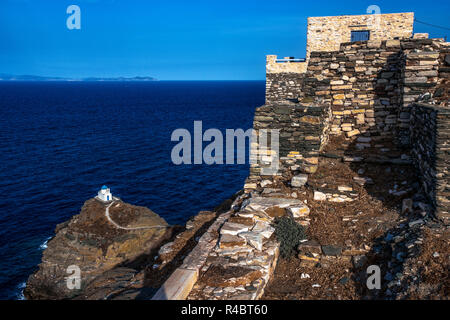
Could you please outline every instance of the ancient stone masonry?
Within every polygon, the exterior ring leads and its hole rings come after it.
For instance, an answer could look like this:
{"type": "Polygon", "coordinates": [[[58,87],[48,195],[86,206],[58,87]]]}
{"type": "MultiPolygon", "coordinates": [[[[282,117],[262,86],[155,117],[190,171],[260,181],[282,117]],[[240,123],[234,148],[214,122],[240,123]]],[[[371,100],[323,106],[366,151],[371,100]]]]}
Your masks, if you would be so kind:
{"type": "Polygon", "coordinates": [[[398,65],[400,40],[375,41],[348,43],[342,44],[340,52],[312,52],[305,79],[304,92],[305,96],[312,96],[322,103],[331,104],[333,119],[331,126],[331,134],[338,134],[345,132],[349,137],[364,132],[377,132],[383,135],[391,134],[397,122],[399,98],[399,90],[398,86],[400,74],[398,65]]]}
{"type": "Polygon", "coordinates": [[[396,136],[400,140],[408,140],[409,134],[409,111],[405,108],[423,94],[428,92],[433,93],[438,82],[439,52],[445,47],[445,43],[438,39],[411,39],[405,40],[372,41],[348,43],[342,43],[340,51],[332,52],[312,52],[303,85],[303,95],[307,97],[313,97],[319,102],[331,105],[333,117],[330,134],[340,134],[344,132],[349,136],[367,132],[373,135],[390,136],[399,132],[396,136]]]}
{"type": "Polygon", "coordinates": [[[257,142],[253,142],[252,154],[253,160],[260,160],[256,163],[251,165],[249,178],[245,187],[247,189],[255,189],[259,184],[263,186],[271,183],[274,176],[270,175],[265,175],[261,172],[263,167],[271,164],[274,158],[278,156],[280,161],[280,167],[276,176],[281,176],[287,179],[293,174],[300,172],[312,173],[316,171],[318,162],[318,157],[321,145],[325,143],[327,139],[329,112],[328,108],[305,104],[286,103],[278,105],[265,105],[257,109],[255,113],[253,128],[258,135],[262,129],[268,130],[272,129],[279,130],[280,143],[279,146],[279,154],[275,155],[273,151],[266,153],[257,142]]]}
{"type": "Polygon", "coordinates": [[[303,74],[299,73],[268,73],[266,76],[266,103],[273,103],[279,101],[291,101],[296,100],[302,96],[303,74]]]}
{"type": "Polygon", "coordinates": [[[277,217],[288,213],[301,222],[308,223],[309,208],[299,200],[273,197],[250,197],[246,193],[242,197],[244,200],[237,211],[231,214],[226,222],[221,226],[212,243],[216,244],[212,250],[202,250],[207,258],[201,267],[199,279],[186,299],[233,300],[252,300],[259,299],[263,294],[266,286],[275,268],[279,253],[279,244],[275,239],[274,233],[275,229],[272,225],[273,220],[277,217]]]}
{"type": "MultiPolygon", "coordinates": [[[[254,129],[280,129],[279,176],[283,181],[287,181],[293,176],[312,173],[316,170],[319,153],[328,140],[328,135],[344,135],[348,138],[357,137],[356,146],[360,149],[376,147],[386,154],[376,161],[387,161],[390,155],[396,157],[401,153],[403,158],[394,160],[400,162],[410,162],[409,155],[399,150],[403,148],[411,149],[410,143],[413,131],[420,132],[417,126],[422,122],[416,121],[414,127],[410,123],[415,101],[433,98],[432,102],[448,106],[448,89],[449,67],[448,44],[441,39],[429,39],[420,37],[413,39],[376,40],[342,43],[339,51],[323,52],[311,52],[306,73],[293,84],[286,80],[277,84],[281,86],[278,97],[273,94],[273,83],[268,91],[266,105],[257,109],[255,114],[254,129]],[[279,98],[290,96],[288,101],[279,98]],[[386,142],[391,148],[382,147],[386,142]]],[[[262,188],[274,179],[261,173],[261,167],[268,164],[261,162],[252,165],[246,186],[247,190],[262,188]]],[[[418,166],[420,176],[427,177],[431,176],[424,165],[418,166]]],[[[416,150],[412,155],[416,164],[421,161],[420,152],[416,150]]],[[[437,170],[444,170],[443,166],[435,167],[427,161],[427,165],[437,170]]],[[[426,184],[435,182],[424,177],[426,184]]],[[[432,192],[433,187],[428,186],[428,191],[432,192]]],[[[436,172],[437,177],[444,172],[436,172]]]]}
{"type": "Polygon", "coordinates": [[[439,77],[439,63],[440,52],[446,43],[432,39],[422,39],[420,40],[402,40],[401,45],[402,53],[400,62],[402,71],[401,77],[402,81],[400,85],[401,89],[400,95],[402,99],[399,111],[397,137],[401,145],[408,146],[410,142],[410,115],[412,104],[420,98],[430,99],[434,94],[435,88],[437,86],[439,77]]]}
{"type": "Polygon", "coordinates": [[[414,13],[408,13],[385,14],[365,15],[346,15],[340,16],[308,17],[307,50],[307,60],[312,52],[325,51],[335,51],[339,50],[340,44],[351,41],[351,31],[369,31],[369,40],[388,40],[395,39],[410,38],[413,33],[414,13]]]}
{"type": "Polygon", "coordinates": [[[450,164],[450,109],[424,104],[414,104],[412,108],[411,125],[411,132],[412,152],[414,163],[420,175],[424,190],[431,204],[434,206],[436,215],[448,224],[450,217],[449,210],[450,200],[450,196],[448,184],[448,175],[450,164]]]}
{"type": "Polygon", "coordinates": [[[277,55],[268,55],[266,58],[266,103],[287,100],[297,100],[301,95],[301,90],[303,79],[303,75],[306,70],[306,62],[298,61],[291,58],[281,59],[284,61],[277,61],[277,55]]]}

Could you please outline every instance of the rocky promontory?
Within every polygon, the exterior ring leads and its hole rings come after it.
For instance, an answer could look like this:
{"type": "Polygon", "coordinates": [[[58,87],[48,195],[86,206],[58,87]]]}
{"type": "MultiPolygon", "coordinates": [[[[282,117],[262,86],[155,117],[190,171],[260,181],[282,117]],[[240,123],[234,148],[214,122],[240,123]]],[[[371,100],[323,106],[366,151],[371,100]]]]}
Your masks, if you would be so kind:
{"type": "Polygon", "coordinates": [[[144,278],[142,268],[165,241],[171,238],[173,231],[173,227],[169,226],[166,221],[148,208],[128,204],[118,199],[109,203],[104,203],[96,199],[90,199],[84,203],[80,214],[76,215],[66,222],[57,225],[54,236],[48,243],[48,247],[43,253],[42,261],[38,270],[29,277],[24,294],[27,299],[107,299],[125,292],[135,298],[142,293],[144,278]],[[73,277],[75,268],[80,269],[80,289],[69,287],[67,277],[73,277]]]}

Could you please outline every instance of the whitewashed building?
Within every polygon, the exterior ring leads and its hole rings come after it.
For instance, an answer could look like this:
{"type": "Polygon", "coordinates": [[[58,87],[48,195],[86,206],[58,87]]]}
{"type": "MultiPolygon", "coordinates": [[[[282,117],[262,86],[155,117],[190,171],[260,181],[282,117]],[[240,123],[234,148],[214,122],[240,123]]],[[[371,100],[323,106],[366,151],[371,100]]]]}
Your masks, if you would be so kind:
{"type": "Polygon", "coordinates": [[[112,201],[113,199],[112,195],[109,188],[108,187],[104,185],[100,190],[97,197],[101,200],[105,202],[112,201]]]}

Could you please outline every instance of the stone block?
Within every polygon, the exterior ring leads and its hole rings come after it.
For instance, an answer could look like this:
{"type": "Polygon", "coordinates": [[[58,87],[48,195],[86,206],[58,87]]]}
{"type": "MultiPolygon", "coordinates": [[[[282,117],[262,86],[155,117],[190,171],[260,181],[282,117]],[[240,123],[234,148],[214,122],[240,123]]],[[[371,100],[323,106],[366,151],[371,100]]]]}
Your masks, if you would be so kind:
{"type": "Polygon", "coordinates": [[[350,137],[360,134],[360,131],[357,129],[355,129],[346,133],[347,137],[350,137]]]}
{"type": "Polygon", "coordinates": [[[308,175],[306,174],[300,174],[296,176],[294,176],[291,180],[291,186],[294,187],[301,187],[305,185],[308,179],[308,175]]]}
{"type": "Polygon", "coordinates": [[[309,215],[310,211],[309,207],[305,205],[300,205],[302,206],[294,206],[287,208],[288,211],[293,218],[303,218],[309,215]]]}
{"type": "Polygon", "coordinates": [[[326,195],[323,193],[318,191],[314,191],[314,197],[313,199],[317,201],[322,201],[326,200],[326,195]]]}

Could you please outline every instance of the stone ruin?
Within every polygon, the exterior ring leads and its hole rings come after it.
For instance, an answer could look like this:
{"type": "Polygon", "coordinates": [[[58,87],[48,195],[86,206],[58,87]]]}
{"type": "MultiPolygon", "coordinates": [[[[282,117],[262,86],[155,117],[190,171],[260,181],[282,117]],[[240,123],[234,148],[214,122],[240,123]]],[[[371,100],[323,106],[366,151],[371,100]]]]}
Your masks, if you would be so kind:
{"type": "MultiPolygon", "coordinates": [[[[262,175],[263,161],[251,165],[250,173],[245,186],[246,191],[261,190],[264,186],[276,180],[288,182],[292,177],[313,173],[317,170],[319,157],[331,136],[343,135],[356,140],[358,148],[363,149],[380,140],[389,141],[398,151],[408,151],[399,158],[392,158],[388,152],[383,156],[376,155],[355,161],[404,163],[414,165],[420,178],[424,194],[432,205],[435,216],[448,222],[449,216],[448,164],[450,111],[448,103],[448,80],[450,76],[450,45],[442,39],[409,39],[376,40],[342,43],[338,51],[311,51],[305,73],[269,73],[266,94],[266,104],[256,109],[253,127],[257,132],[262,129],[279,129],[279,158],[280,170],[276,176],[266,176],[262,175]]],[[[274,159],[276,155],[266,154],[274,159]]],[[[268,61],[274,58],[269,56],[268,61]]]]}
{"type": "MultiPolygon", "coordinates": [[[[244,192],[237,194],[229,210],[220,214],[199,240],[197,244],[152,299],[228,299],[251,300],[263,298],[270,280],[276,278],[274,274],[280,252],[273,222],[279,217],[288,215],[304,227],[311,227],[310,208],[316,202],[357,202],[364,186],[375,182],[370,178],[359,176],[363,167],[387,164],[386,169],[405,167],[415,169],[421,183],[414,186],[401,186],[407,190],[389,190],[402,204],[402,213],[414,211],[413,206],[420,206],[419,215],[440,219],[444,226],[449,223],[448,159],[450,131],[448,127],[450,120],[448,81],[450,77],[450,44],[441,39],[429,39],[426,34],[412,34],[414,13],[380,15],[380,22],[370,31],[370,40],[349,42],[350,32],[366,30],[370,15],[308,18],[308,42],[306,59],[267,57],[266,72],[266,103],[255,111],[253,128],[258,138],[262,132],[268,135],[263,144],[259,138],[251,142],[250,159],[259,160],[250,164],[250,173],[244,186],[244,192]],[[334,189],[321,189],[324,181],[334,184],[331,177],[318,178],[322,168],[335,160],[351,163],[349,170],[358,171],[358,175],[348,178],[358,185],[357,189],[345,185],[327,186],[334,189]],[[272,148],[271,129],[278,130],[279,146],[272,148]],[[424,197],[417,201],[403,196],[416,191],[424,197]],[[272,167],[277,160],[279,170],[274,175],[263,169],[272,167]]],[[[331,261],[352,261],[355,268],[362,268],[367,255],[383,251],[371,240],[363,237],[362,243],[334,243],[328,239],[322,244],[314,240],[303,242],[298,246],[299,272],[306,272],[308,266],[324,262],[322,269],[331,261]]],[[[400,218],[398,225],[391,227],[381,241],[393,251],[392,255],[379,261],[390,271],[402,266],[404,255],[412,265],[423,235],[418,231],[425,222],[412,216],[400,218]]],[[[359,217],[362,212],[342,216],[342,224],[353,231],[359,218],[363,224],[386,227],[389,219],[398,219],[388,215],[387,220],[379,220],[380,216],[359,217]]],[[[395,277],[387,273],[384,279],[389,282],[383,291],[386,297],[392,297],[393,291],[399,298],[404,290],[399,286],[401,273],[397,272],[395,277]]],[[[414,276],[414,265],[406,266],[404,282],[414,276]]],[[[400,169],[397,176],[406,172],[400,169]]]]}

